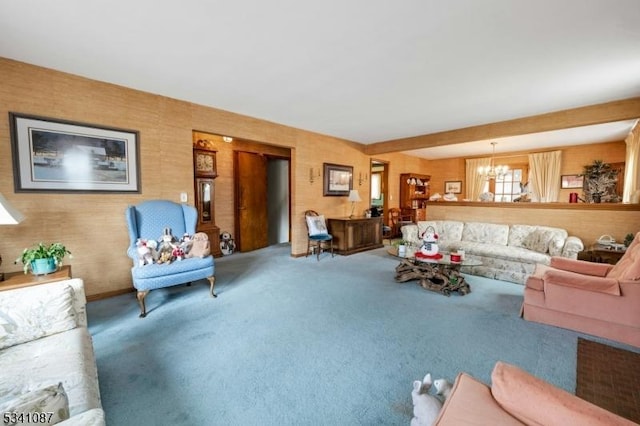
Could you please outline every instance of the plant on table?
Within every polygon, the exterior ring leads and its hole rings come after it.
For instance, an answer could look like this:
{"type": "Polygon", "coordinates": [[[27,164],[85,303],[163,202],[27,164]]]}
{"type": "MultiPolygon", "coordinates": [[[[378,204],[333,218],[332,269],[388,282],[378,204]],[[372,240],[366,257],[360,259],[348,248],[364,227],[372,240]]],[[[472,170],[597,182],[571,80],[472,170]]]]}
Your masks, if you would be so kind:
{"type": "Polygon", "coordinates": [[[57,270],[62,264],[64,258],[68,253],[70,258],[72,257],[71,252],[61,243],[53,243],[46,245],[41,242],[37,245],[30,248],[25,248],[21,256],[16,259],[15,263],[22,262],[24,273],[26,274],[34,261],[38,259],[52,259],[57,270]]]}
{"type": "Polygon", "coordinates": [[[634,238],[634,234],[632,233],[628,233],[625,237],[624,242],[624,244],[627,248],[631,244],[634,238]]]}

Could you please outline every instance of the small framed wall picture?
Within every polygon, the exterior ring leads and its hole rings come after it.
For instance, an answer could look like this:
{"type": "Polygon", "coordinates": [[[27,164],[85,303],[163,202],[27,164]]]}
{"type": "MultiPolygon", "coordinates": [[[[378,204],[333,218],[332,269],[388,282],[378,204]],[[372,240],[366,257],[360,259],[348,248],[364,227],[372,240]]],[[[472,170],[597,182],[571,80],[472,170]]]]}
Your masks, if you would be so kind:
{"type": "Polygon", "coordinates": [[[324,175],[323,196],[345,196],[349,195],[350,190],[353,189],[353,167],[351,166],[342,165],[327,163],[323,163],[324,171],[324,175]]]}
{"type": "Polygon", "coordinates": [[[462,181],[445,181],[444,190],[445,193],[450,193],[459,194],[463,191],[461,191],[462,185],[462,181]]]}
{"type": "Polygon", "coordinates": [[[584,175],[561,175],[561,189],[576,188],[583,188],[584,180],[584,175]]]}

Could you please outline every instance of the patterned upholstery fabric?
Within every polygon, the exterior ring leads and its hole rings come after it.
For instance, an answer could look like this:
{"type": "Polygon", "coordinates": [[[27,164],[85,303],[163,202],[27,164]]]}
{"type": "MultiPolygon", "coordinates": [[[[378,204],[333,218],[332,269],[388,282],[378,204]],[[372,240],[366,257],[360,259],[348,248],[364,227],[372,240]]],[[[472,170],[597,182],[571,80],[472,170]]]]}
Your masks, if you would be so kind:
{"type": "Polygon", "coordinates": [[[197,219],[197,211],[194,207],[165,200],[150,200],[142,203],[137,206],[129,206],[126,210],[126,216],[130,240],[130,245],[127,252],[133,261],[132,273],[133,285],[139,291],[145,291],[177,285],[212,277],[214,273],[214,261],[212,255],[204,258],[189,258],[167,264],[155,264],[138,266],[138,256],[135,244],[138,238],[156,240],[162,236],[165,228],[169,227],[174,236],[179,237],[186,233],[193,235],[195,231],[197,219]]]}
{"type": "MultiPolygon", "coordinates": [[[[63,281],[16,289],[0,291],[0,304],[8,304],[25,312],[31,311],[24,319],[15,325],[29,329],[49,329],[64,316],[68,317],[70,322],[79,324],[76,327],[41,337],[36,336],[31,340],[0,350],[0,406],[12,406],[13,402],[41,389],[61,383],[67,396],[70,418],[62,424],[104,425],[104,414],[101,407],[97,370],[91,336],[86,327],[86,302],[82,279],[71,279],[63,281]],[[83,421],[73,422],[74,416],[82,414],[89,410],[94,412],[95,423],[88,423],[83,421]],[[52,313],[41,314],[43,309],[49,310],[55,307],[61,309],[52,323],[52,313]]],[[[29,330],[24,330],[19,334],[27,334],[29,330]]]]}
{"type": "Polygon", "coordinates": [[[23,292],[11,292],[4,294],[0,298],[0,349],[6,348],[72,329],[78,326],[76,313],[73,306],[73,287],[56,285],[41,288],[37,286],[25,288],[23,292]]]}
{"type": "Polygon", "coordinates": [[[552,256],[560,256],[576,259],[577,253],[584,248],[582,241],[574,236],[569,236],[566,230],[552,227],[529,225],[511,225],[474,222],[466,222],[438,220],[434,221],[421,221],[416,224],[402,226],[403,239],[418,247],[422,244],[420,235],[431,225],[439,236],[438,245],[441,252],[464,250],[466,255],[482,262],[479,266],[462,266],[461,272],[522,284],[526,281],[527,277],[533,273],[537,264],[549,265],[552,256]],[[527,248],[527,242],[535,237],[538,251],[527,248]]]}

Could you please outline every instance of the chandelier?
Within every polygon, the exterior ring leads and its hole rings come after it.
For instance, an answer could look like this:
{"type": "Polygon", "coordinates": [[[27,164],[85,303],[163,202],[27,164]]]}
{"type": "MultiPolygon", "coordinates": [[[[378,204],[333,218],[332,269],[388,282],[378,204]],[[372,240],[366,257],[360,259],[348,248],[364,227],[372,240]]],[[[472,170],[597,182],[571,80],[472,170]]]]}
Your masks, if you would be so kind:
{"type": "Polygon", "coordinates": [[[479,167],[478,171],[481,176],[486,180],[493,180],[497,179],[502,180],[505,176],[508,171],[508,166],[502,165],[495,166],[494,162],[495,152],[495,146],[498,142],[491,142],[492,148],[493,146],[493,151],[490,162],[490,166],[483,167],[479,167]]]}

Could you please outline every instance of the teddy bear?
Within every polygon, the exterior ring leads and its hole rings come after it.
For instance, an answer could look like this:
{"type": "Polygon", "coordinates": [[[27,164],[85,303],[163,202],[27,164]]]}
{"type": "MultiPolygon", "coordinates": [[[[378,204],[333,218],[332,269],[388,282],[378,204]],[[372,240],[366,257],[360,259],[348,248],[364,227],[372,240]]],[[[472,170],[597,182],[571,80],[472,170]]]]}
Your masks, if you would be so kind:
{"type": "Polygon", "coordinates": [[[193,237],[193,243],[189,252],[189,253],[185,256],[189,258],[196,257],[204,258],[210,254],[210,245],[207,234],[202,232],[197,232],[193,237]]]}
{"type": "Polygon", "coordinates": [[[136,243],[136,249],[138,256],[138,266],[143,266],[147,264],[154,264],[154,259],[151,245],[145,240],[139,238],[136,243]]]}
{"type": "Polygon", "coordinates": [[[422,382],[418,380],[413,382],[413,389],[411,393],[413,405],[413,417],[410,422],[411,426],[431,426],[436,419],[442,407],[442,402],[434,395],[428,393],[432,383],[431,373],[427,373],[422,382]]]}

